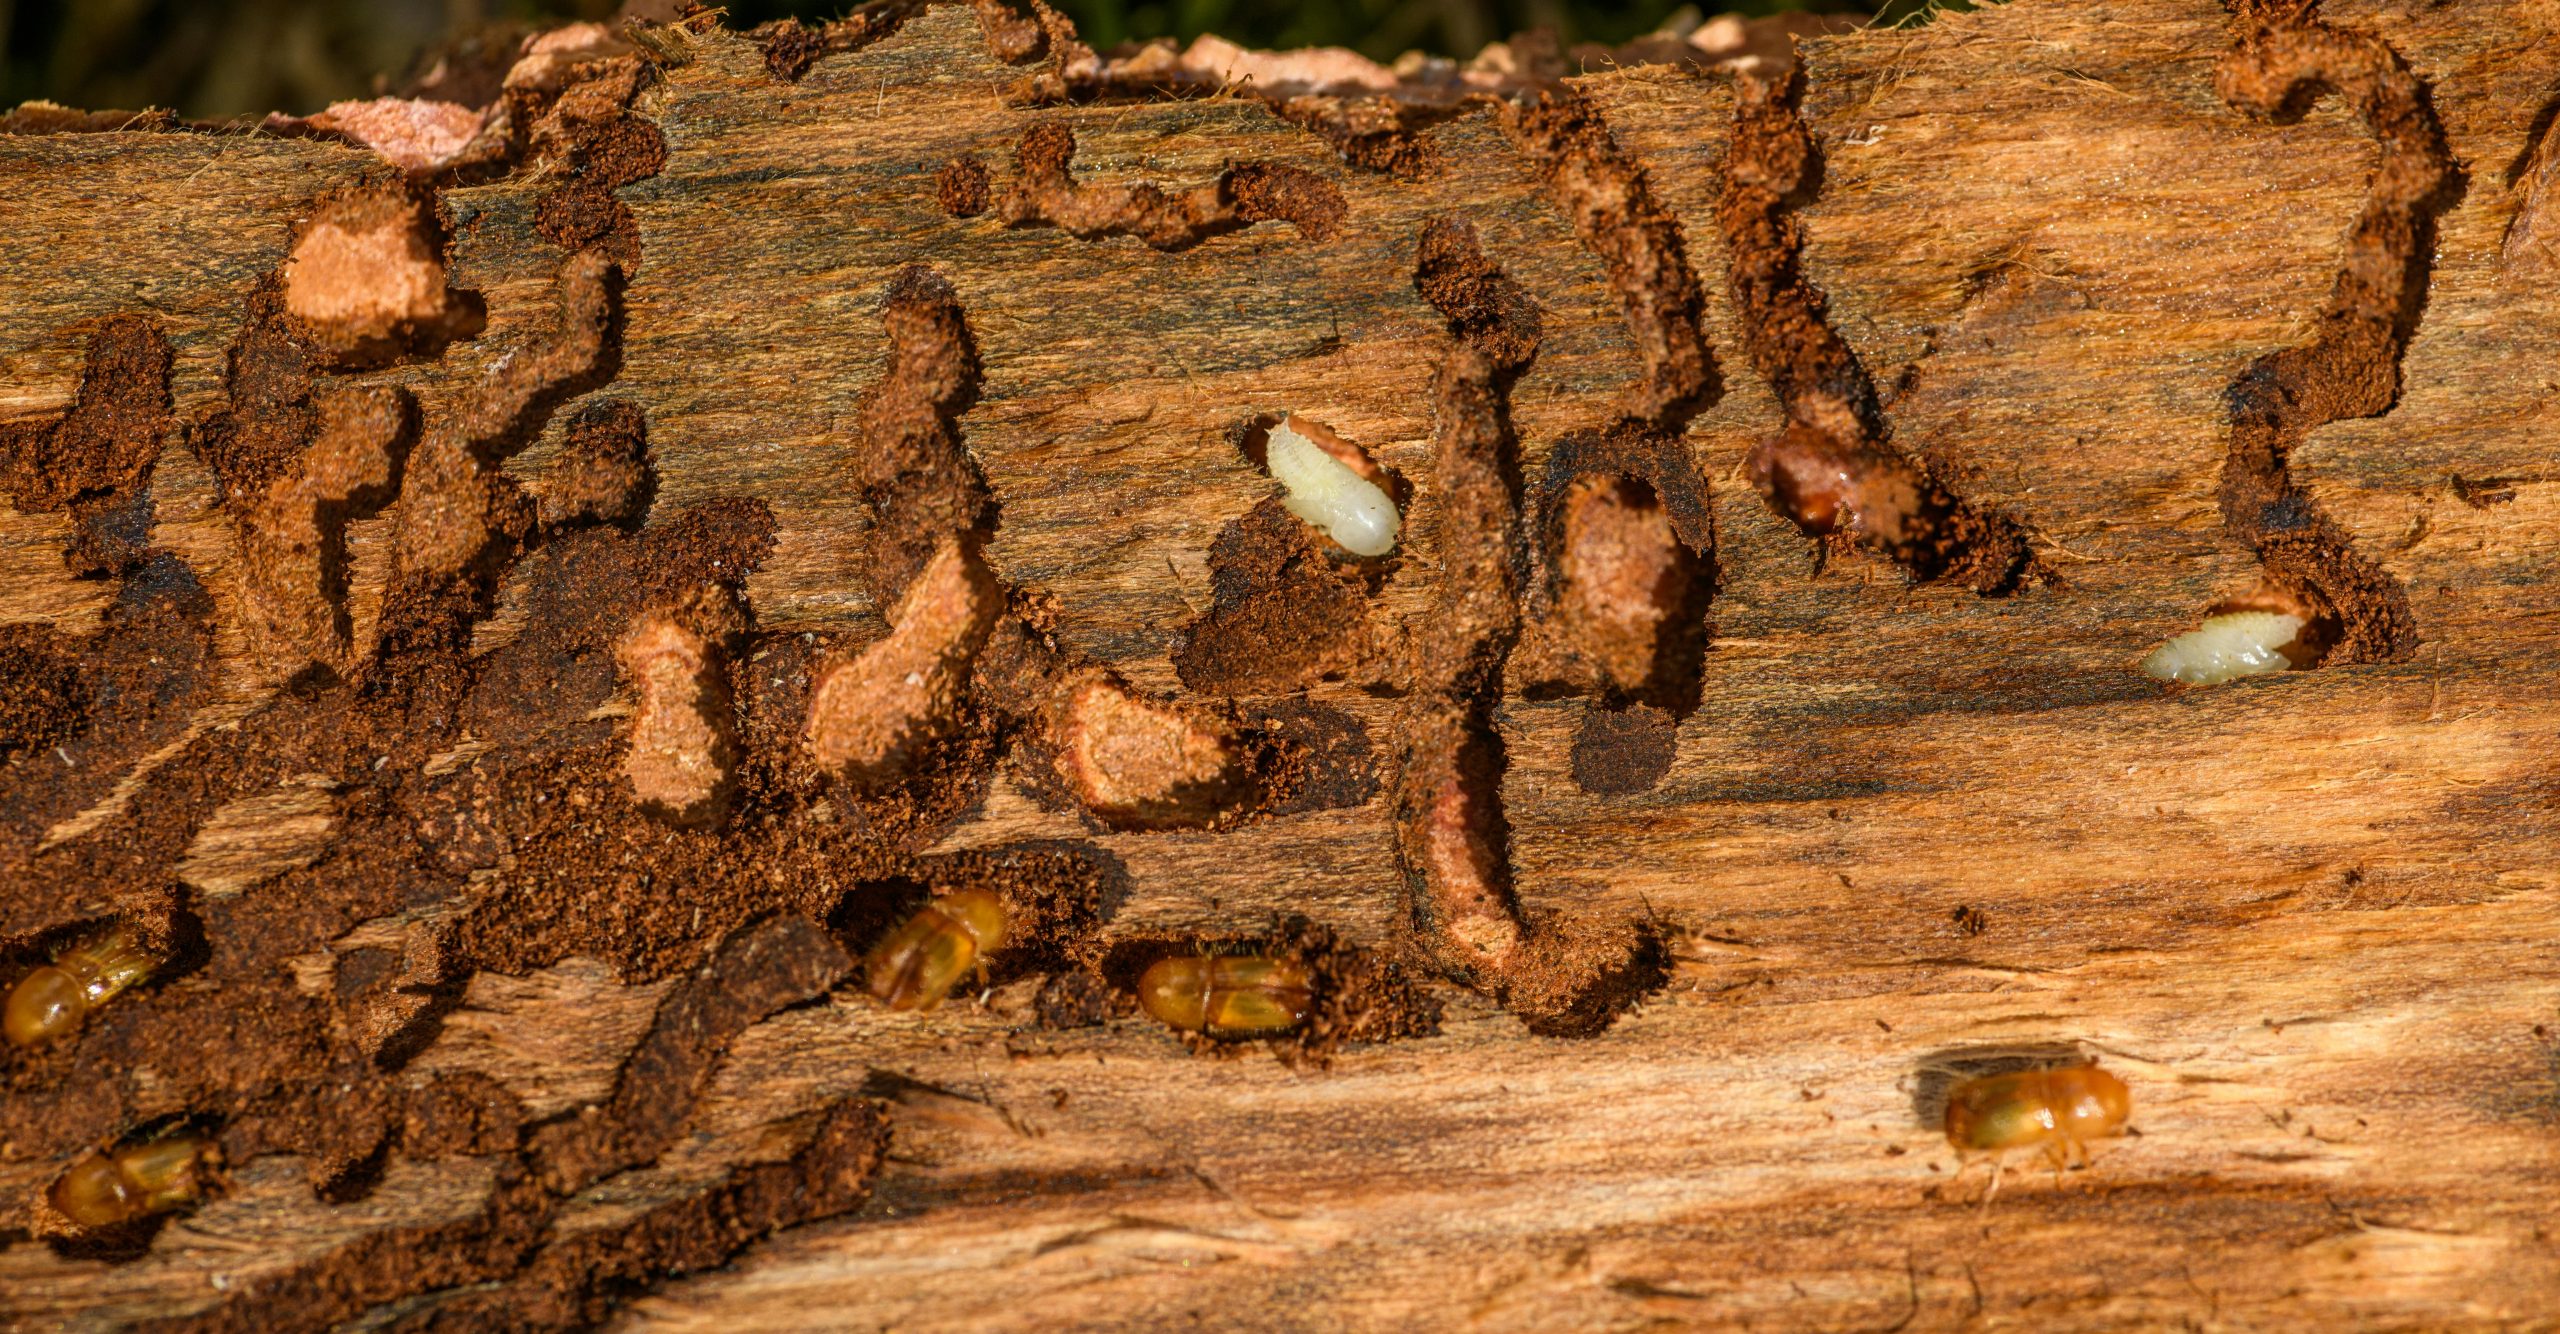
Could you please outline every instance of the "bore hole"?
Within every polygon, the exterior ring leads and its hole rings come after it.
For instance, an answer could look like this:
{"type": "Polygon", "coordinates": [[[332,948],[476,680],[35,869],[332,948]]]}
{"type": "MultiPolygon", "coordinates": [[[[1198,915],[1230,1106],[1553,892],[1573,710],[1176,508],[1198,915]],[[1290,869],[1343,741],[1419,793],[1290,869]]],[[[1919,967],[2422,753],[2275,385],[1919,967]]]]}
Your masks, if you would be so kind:
{"type": "Polygon", "coordinates": [[[1164,959],[1185,956],[1237,956],[1273,953],[1280,946],[1268,936],[1245,935],[1219,936],[1185,934],[1123,939],[1112,943],[1093,970],[1115,990],[1134,996],[1140,978],[1149,967],[1164,959]]]}
{"type": "Polygon", "coordinates": [[[1677,720],[1669,711],[1640,703],[1621,708],[1593,707],[1587,710],[1570,752],[1570,770],[1577,784],[1586,792],[1606,796],[1625,796],[1652,790],[1667,773],[1675,757],[1677,720]]]}
{"type": "Polygon", "coordinates": [[[918,911],[931,897],[931,887],[919,880],[902,875],[879,880],[861,882],[841,899],[827,917],[826,925],[857,959],[918,911]]]}
{"type": "Polygon", "coordinates": [[[1100,924],[1114,914],[1128,893],[1127,867],[1106,850],[1074,840],[1032,840],[927,858],[911,873],[861,882],[841,899],[828,914],[827,926],[851,953],[868,963],[869,953],[936,899],[966,890],[1001,900],[1005,915],[1003,942],[981,959],[990,985],[1002,985],[1026,976],[1067,966],[1100,924]]]}
{"type": "MultiPolygon", "coordinates": [[[[194,1197],[172,1207],[159,1207],[117,1223],[82,1227],[71,1223],[76,1230],[46,1237],[50,1249],[64,1258],[122,1264],[147,1254],[157,1236],[173,1219],[189,1214],[220,1192],[221,1172],[220,1154],[213,1149],[222,1125],[220,1118],[205,1113],[177,1112],[156,1116],[133,1126],[113,1141],[96,1147],[98,1153],[113,1154],[182,1137],[191,1137],[206,1146],[193,1167],[194,1197]]],[[[88,1150],[64,1161],[45,1187],[47,1194],[72,1166],[89,1158],[88,1150]]]]}
{"type": "Polygon", "coordinates": [[[1095,964],[1091,975],[1115,994],[1116,1005],[1139,1010],[1143,980],[1151,966],[1170,959],[1249,957],[1277,961],[1286,967],[1282,984],[1304,983],[1303,1010],[1295,1026],[1261,1032],[1184,1033],[1158,1014],[1148,1020],[1196,1045],[1236,1046],[1256,1040],[1272,1040],[1298,1056],[1323,1061],[1338,1044],[1430,1035],[1438,1030],[1440,1007],[1395,960],[1377,951],[1346,943],[1328,928],[1293,916],[1262,935],[1172,934],[1116,941],[1095,964]]]}
{"type": "Polygon", "coordinates": [[[2157,680],[2193,686],[2217,685],[2248,676],[2315,669],[2340,638],[2340,620],[2324,603],[2264,585],[2250,593],[2213,604],[2197,627],[2167,640],[2144,657],[2139,670],[2157,680]]]}
{"type": "Polygon", "coordinates": [[[1342,554],[1372,559],[1393,554],[1401,534],[1402,517],[1411,497],[1411,486],[1395,471],[1377,462],[1369,451],[1313,417],[1286,411],[1249,416],[1230,428],[1229,436],[1246,460],[1284,486],[1288,511],[1329,537],[1342,554]]]}
{"type": "MultiPolygon", "coordinates": [[[[1574,433],[1557,442],[1533,492],[1538,560],[1543,569],[1530,615],[1529,656],[1518,664],[1523,693],[1532,698],[1584,695],[1615,712],[1637,703],[1666,714],[1673,724],[1696,709],[1710,633],[1710,609],[1716,581],[1713,520],[1706,503],[1706,483],[1676,436],[1622,429],[1608,433],[1574,433]]],[[[1650,787],[1659,772],[1631,789],[1650,787]]]]}
{"type": "MultiPolygon", "coordinates": [[[[161,923],[107,917],[55,927],[24,939],[0,951],[0,1001],[10,1013],[10,1040],[0,1048],[34,1056],[49,1051],[71,1052],[101,1011],[132,1003],[135,997],[202,969],[211,955],[200,920],[191,912],[174,908],[161,923]],[[104,996],[70,1008],[68,1025],[56,1027],[66,1013],[58,1007],[62,993],[38,987],[23,998],[18,992],[38,970],[50,967],[65,970],[82,984],[105,980],[112,989],[104,996]],[[37,1021],[37,1031],[48,1033],[22,1044],[20,1024],[39,1014],[52,1017],[37,1021]],[[52,1003],[33,998],[50,995],[52,1003]]],[[[51,975],[54,989],[67,985],[59,971],[51,975]]]]}

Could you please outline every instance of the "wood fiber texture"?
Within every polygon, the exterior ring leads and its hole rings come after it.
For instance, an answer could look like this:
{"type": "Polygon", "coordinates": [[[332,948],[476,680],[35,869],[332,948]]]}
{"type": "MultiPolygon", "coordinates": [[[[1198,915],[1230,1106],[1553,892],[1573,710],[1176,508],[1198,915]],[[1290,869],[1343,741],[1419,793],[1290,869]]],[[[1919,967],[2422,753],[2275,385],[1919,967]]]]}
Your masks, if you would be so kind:
{"type": "MultiPolygon", "coordinates": [[[[1721,69],[1598,67],[1549,89],[1413,114],[1396,172],[1355,165],[1315,126],[1256,96],[1034,95],[1075,57],[1057,28],[1036,61],[993,6],[928,8],[790,61],[734,32],[655,29],[631,114],[664,137],[663,166],[623,171],[599,138],[557,164],[438,184],[453,290],[478,293],[487,326],[355,376],[415,397],[409,485],[468,488],[482,466],[539,494],[487,523],[512,567],[398,554],[404,501],[345,507],[346,662],[420,643],[564,719],[377,676],[278,684],[225,480],[178,437],[225,396],[225,354],[320,201],[379,175],[374,153],[326,140],[145,130],[0,135],[0,429],[75,420],[94,340],[146,318],[173,366],[142,551],[108,548],[131,469],[96,491],[97,524],[0,474],[0,608],[30,742],[4,753],[8,978],[80,924],[174,901],[212,955],[50,1066],[15,1052],[0,1169],[0,1321],[37,1327],[574,1324],[653,1330],[1188,1328],[2551,1328],[2560,1312],[2560,340],[2557,7],[2545,0],[2218,6],[2207,0],[2017,0],[1913,28],[1815,38],[1780,102],[1721,69]],[[1444,571],[1486,527],[1449,521],[1442,429],[1481,400],[1483,478],[1516,439],[1511,505],[1564,493],[1555,458],[1636,459],[1711,592],[1693,680],[1637,698],[1587,684],[1466,696],[1501,757],[1491,847],[1524,953],[1519,978],[1446,965],[1430,871],[1398,851],[1430,694],[1395,659],[1446,629],[1444,571]],[[1329,719],[1331,751],[1201,819],[1134,821],[1079,810],[1062,704],[986,688],[928,753],[983,780],[874,807],[754,767],[821,654],[878,641],[906,578],[856,454],[893,413],[956,427],[995,516],[966,538],[1012,599],[979,657],[1040,686],[1104,669],[1225,745],[1282,715],[1329,719]],[[485,752],[558,746],[575,802],[610,790],[635,692],[612,687],[619,621],[545,657],[588,577],[617,616],[675,606],[692,652],[733,664],[666,733],[751,757],[686,830],[629,812],[593,859],[670,857],[648,899],[590,917],[568,812],[484,856],[371,807],[370,764],[467,790],[485,752]],[[2133,664],[2223,602],[2324,587],[2263,510],[2226,522],[2239,382],[2263,356],[2353,338],[2386,377],[2301,407],[2262,498],[2297,507],[2413,630],[2312,669],[2181,691],[2133,664]],[[1256,546],[1366,640],[1297,678],[1184,690],[1181,645],[1245,581],[1212,553],[1292,540],[1247,443],[1286,411],[1356,443],[1407,494],[1400,551],[1364,577],[1256,546]],[[1385,998],[1333,1049],[1182,1042],[1114,996],[1163,942],[1290,936],[1301,915],[1385,998]],[[1809,536],[1753,489],[1764,441],[1828,421],[2026,539],[1992,594],[1873,542],[1809,536]],[[418,983],[369,1037],[298,1019],[350,1064],[257,1075],[226,1049],[140,1070],[156,1017],[221,1010],[225,922],[337,876],[385,887],[255,973],[276,995],[394,995],[348,970],[418,983]],[[2097,1058],[2132,1086],[2135,1129],[2061,1184],[2019,1163],[1987,1212],[1934,1123],[1950,1066],[2020,1052],[2097,1058]],[[225,1090],[232,1159],[209,1201],[121,1253],[60,1245],[30,1212],[70,1150],[23,1126],[83,1125],[93,1141],[181,1112],[195,1087],[225,1090]],[[2462,178],[2439,198],[2389,179],[2353,88],[2254,115],[2217,90],[2234,49],[2313,21],[2398,53],[2462,178]],[[998,878],[1047,942],[935,1011],[885,1011],[791,912],[827,925],[850,957],[942,876],[998,878]],[[1865,391],[1732,294],[1736,113],[1793,109],[1820,161],[1772,205],[1865,391]],[[906,400],[883,308],[934,280],[975,339],[975,388],[906,400]],[[186,755],[332,688],[357,699],[315,760],[190,770],[186,755]],[[1416,289],[1432,223],[1462,223],[1510,296],[1459,310],[1416,289]],[[2356,324],[2353,287],[2406,260],[2424,295],[2356,324]],[[368,1248],[450,1251],[452,1270],[367,1288],[368,1248]],[[399,718],[473,718],[413,752],[363,711],[402,689],[399,718]],[[446,1093],[524,1130],[484,1142],[427,1114],[446,1093]],[[611,320],[583,324],[569,268],[613,264],[611,320]],[[407,1100],[406,1131],[357,1134],[355,1105],[407,1100]],[[689,572],[625,591],[617,551],[689,572]],[[527,379],[531,436],[480,382],[527,379]],[[1535,359],[1512,379],[1501,339],[1527,327],[1535,359]],[[157,769],[241,777],[162,794],[157,769]],[[109,667],[47,675],[76,640],[109,667]]],[[[1532,512],[1512,576],[1532,622],[1554,560],[1532,512]]]]}

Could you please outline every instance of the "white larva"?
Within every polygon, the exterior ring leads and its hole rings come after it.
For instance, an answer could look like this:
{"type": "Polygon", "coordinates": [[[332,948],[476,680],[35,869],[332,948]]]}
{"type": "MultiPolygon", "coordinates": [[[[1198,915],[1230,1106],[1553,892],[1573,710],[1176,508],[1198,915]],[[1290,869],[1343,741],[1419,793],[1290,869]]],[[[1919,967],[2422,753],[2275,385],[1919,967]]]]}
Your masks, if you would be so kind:
{"type": "Polygon", "coordinates": [[[1293,515],[1326,533],[1330,539],[1358,557],[1381,557],[1395,548],[1400,518],[1389,494],[1294,429],[1286,417],[1267,434],[1266,458],[1270,474],[1288,490],[1283,506],[1293,515]]]}
{"type": "Polygon", "coordinates": [[[2214,685],[2241,677],[2287,670],[2291,663],[2281,650],[2294,643],[2307,623],[2301,616],[2263,611],[2244,611],[2206,618],[2197,629],[2173,638],[2158,647],[2141,662],[2141,670],[2154,678],[2194,685],[2214,685]]]}

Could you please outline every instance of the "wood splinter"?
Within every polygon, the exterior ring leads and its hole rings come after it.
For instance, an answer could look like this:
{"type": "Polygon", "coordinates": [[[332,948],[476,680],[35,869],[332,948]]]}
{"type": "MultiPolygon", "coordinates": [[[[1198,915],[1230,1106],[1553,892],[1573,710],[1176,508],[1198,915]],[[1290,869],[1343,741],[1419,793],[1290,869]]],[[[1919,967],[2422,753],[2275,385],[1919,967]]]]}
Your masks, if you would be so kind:
{"type": "Polygon", "coordinates": [[[1135,826],[1158,827],[1207,824],[1232,811],[1250,793],[1246,757],[1233,730],[1216,719],[1149,700],[1102,668],[1089,668],[1071,675],[1056,692],[1053,713],[1060,768],[1081,803],[1108,821],[1135,826]]]}
{"type": "Polygon", "coordinates": [[[735,761],[731,699],[722,640],[735,631],[738,612],[727,590],[706,586],[677,606],[642,614],[616,645],[616,659],[637,700],[622,771],[640,805],[676,823],[705,823],[717,818],[725,802],[735,761]]]}
{"type": "Polygon", "coordinates": [[[952,723],[973,661],[1004,605],[1003,590],[968,543],[950,538],[937,548],[891,612],[891,633],[855,654],[819,669],[805,731],[812,756],[821,770],[859,784],[891,783],[907,774],[922,750],[952,723]]]}
{"type": "Polygon", "coordinates": [[[315,393],[320,427],[302,457],[237,520],[245,609],[252,630],[251,643],[262,664],[278,678],[290,678],[317,664],[343,674],[354,666],[355,653],[343,582],[347,521],[377,512],[395,493],[414,422],[412,399],[398,387],[369,385],[315,393]]]}
{"type": "Polygon", "coordinates": [[[476,297],[449,290],[440,232],[431,206],[400,187],[359,188],[328,197],[297,241],[282,270],[284,306],[300,330],[332,355],[337,364],[353,368],[387,361],[412,348],[431,348],[453,338],[476,335],[484,319],[476,297]]]}

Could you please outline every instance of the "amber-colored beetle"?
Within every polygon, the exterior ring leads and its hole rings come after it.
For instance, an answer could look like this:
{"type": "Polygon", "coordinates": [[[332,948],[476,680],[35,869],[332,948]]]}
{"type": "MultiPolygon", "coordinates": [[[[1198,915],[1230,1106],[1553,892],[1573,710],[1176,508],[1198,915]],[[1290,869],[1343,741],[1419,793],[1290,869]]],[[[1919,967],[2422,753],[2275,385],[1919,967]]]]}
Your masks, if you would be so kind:
{"type": "Polygon", "coordinates": [[[25,1047],[63,1036],[74,1030],[89,1011],[124,990],[150,977],[163,960],[140,947],[127,927],[120,925],[58,954],[53,963],[31,971],[10,991],[0,1025],[11,1042],[25,1047]]]}
{"type": "Polygon", "coordinates": [[[199,1136],[182,1134],[105,1151],[92,1152],[73,1164],[49,1189],[48,1198],[53,1208],[82,1227],[104,1228],[193,1204],[202,1194],[204,1165],[212,1145],[199,1136]]]}
{"type": "Polygon", "coordinates": [[[1948,1140],[1966,1160],[1988,1155],[1992,1162],[1992,1181],[1983,1198],[1986,1207],[2000,1183],[2000,1157],[2011,1149],[2038,1148],[2056,1173],[2057,1183],[2075,1152],[2084,1166],[2089,1162],[2088,1141],[2122,1135],[2131,1112],[2131,1092],[2120,1079],[2092,1064],[2070,1068],[2015,1071],[1966,1080],[1950,1088],[1943,1123],[1948,1140]]]}
{"type": "Polygon", "coordinates": [[[866,987],[874,997],[897,1010],[931,1009],[941,1002],[963,975],[974,967],[982,970],[985,957],[1001,947],[1007,937],[1009,917],[1000,897],[980,890],[960,890],[933,899],[874,946],[866,956],[866,987]]]}
{"type": "Polygon", "coordinates": [[[1177,956],[1159,960],[1143,972],[1138,989],[1139,1002],[1149,1014],[1172,1027],[1216,1038],[1249,1038],[1285,1033],[1305,1022],[1312,1008],[1313,990],[1306,968],[1296,960],[1258,956],[1177,956]]]}

